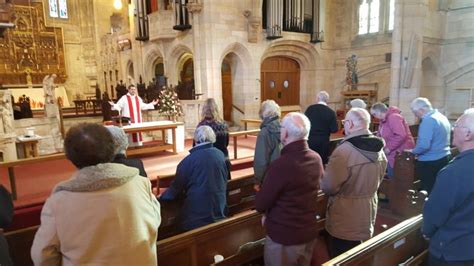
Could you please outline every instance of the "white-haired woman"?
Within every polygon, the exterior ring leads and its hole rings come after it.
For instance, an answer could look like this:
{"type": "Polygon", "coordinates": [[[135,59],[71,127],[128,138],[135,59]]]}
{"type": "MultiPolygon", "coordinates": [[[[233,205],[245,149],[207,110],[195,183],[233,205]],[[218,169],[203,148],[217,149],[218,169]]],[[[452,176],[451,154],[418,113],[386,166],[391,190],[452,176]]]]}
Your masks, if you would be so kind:
{"type": "Polygon", "coordinates": [[[139,175],[147,178],[147,174],[145,170],[144,165],[141,159],[135,158],[127,158],[126,153],[129,144],[128,142],[128,138],[126,134],[122,128],[115,126],[108,126],[106,127],[111,134],[113,138],[115,146],[115,156],[112,162],[136,168],[139,170],[139,175]]]}
{"type": "Polygon", "coordinates": [[[281,113],[279,105],[274,100],[267,100],[261,103],[260,116],[262,120],[263,120],[260,127],[261,130],[257,138],[254,157],[255,190],[259,190],[265,176],[268,165],[274,160],[279,157],[281,148],[280,135],[280,113],[281,113]]]}

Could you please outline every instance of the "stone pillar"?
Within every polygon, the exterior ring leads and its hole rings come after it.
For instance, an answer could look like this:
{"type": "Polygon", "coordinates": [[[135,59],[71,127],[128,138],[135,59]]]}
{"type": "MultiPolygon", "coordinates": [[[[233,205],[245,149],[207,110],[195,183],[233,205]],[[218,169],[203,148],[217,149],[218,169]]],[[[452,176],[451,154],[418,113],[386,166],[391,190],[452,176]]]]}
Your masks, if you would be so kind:
{"type": "Polygon", "coordinates": [[[422,55],[424,24],[426,15],[428,11],[428,5],[427,0],[397,0],[395,10],[395,25],[392,37],[391,89],[390,96],[390,105],[395,105],[400,107],[406,117],[409,124],[415,123],[415,118],[410,109],[410,102],[419,95],[422,77],[422,55]]]}
{"type": "Polygon", "coordinates": [[[205,74],[203,76],[201,63],[204,61],[205,63],[205,57],[202,57],[201,48],[201,43],[205,43],[203,42],[204,36],[201,36],[200,25],[200,14],[202,9],[202,5],[195,0],[191,0],[187,5],[188,10],[191,15],[190,17],[192,20],[193,45],[194,49],[193,53],[194,73],[194,79],[195,93],[199,94],[203,93],[202,88],[203,88],[202,84],[202,80],[206,80],[205,74]]]}

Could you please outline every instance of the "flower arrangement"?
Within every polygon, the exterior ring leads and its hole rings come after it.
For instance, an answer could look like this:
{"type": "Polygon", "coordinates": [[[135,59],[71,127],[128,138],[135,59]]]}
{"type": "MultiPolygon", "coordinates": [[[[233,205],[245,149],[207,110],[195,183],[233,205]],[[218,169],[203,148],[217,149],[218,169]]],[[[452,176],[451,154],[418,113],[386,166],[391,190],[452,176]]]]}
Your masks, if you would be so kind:
{"type": "Polygon", "coordinates": [[[347,73],[346,74],[346,83],[348,86],[350,91],[351,90],[355,88],[353,85],[358,83],[358,77],[357,60],[357,56],[353,54],[354,55],[349,56],[346,60],[347,73]]]}
{"type": "Polygon", "coordinates": [[[171,119],[173,120],[177,117],[181,117],[183,114],[183,110],[177,94],[172,86],[167,87],[164,86],[162,90],[160,92],[158,97],[159,101],[158,109],[160,113],[161,113],[167,116],[171,119]]]}

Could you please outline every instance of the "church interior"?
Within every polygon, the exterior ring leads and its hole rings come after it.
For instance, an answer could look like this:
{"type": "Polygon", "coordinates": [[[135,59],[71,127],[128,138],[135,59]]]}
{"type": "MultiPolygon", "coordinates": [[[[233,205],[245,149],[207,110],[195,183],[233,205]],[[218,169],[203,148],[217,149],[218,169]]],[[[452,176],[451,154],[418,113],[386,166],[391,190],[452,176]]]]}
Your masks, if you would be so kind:
{"type": "MultiPolygon", "coordinates": [[[[327,105],[336,112],[339,128],[353,98],[363,99],[369,107],[377,102],[399,107],[415,136],[418,121],[409,106],[413,99],[425,96],[452,124],[466,109],[474,107],[474,0],[137,0],[0,0],[0,183],[12,193],[15,210],[12,225],[2,231],[10,246],[10,255],[15,265],[32,265],[29,250],[40,221],[41,210],[53,187],[73,174],[76,168],[64,156],[64,138],[70,127],[84,122],[122,126],[122,114],[111,109],[109,101],[117,102],[131,84],[146,104],[159,99],[154,109],[142,111],[143,128],[123,127],[126,133],[143,132],[143,146],[129,148],[126,155],[142,159],[155,193],[159,194],[172,183],[178,163],[188,154],[205,99],[214,98],[223,118],[229,126],[229,154],[232,180],[228,181],[227,198],[230,216],[225,220],[183,233],[177,233],[174,222],[179,205],[161,204],[162,224],[159,229],[157,251],[159,265],[263,265],[262,239],[266,236],[260,222],[261,214],[255,211],[255,192],[253,188],[253,156],[260,123],[259,111],[262,101],[272,99],[281,107],[282,115],[291,112],[302,112],[317,101],[318,92],[325,90],[330,96],[327,105]],[[52,90],[53,100],[46,98],[48,89],[52,90]]],[[[416,192],[417,180],[414,171],[414,157],[401,153],[396,159],[395,178],[382,182],[378,196],[390,199],[380,202],[374,237],[355,248],[337,261],[330,261],[325,246],[324,221],[327,199],[322,192],[317,199],[321,232],[311,265],[425,265],[428,245],[419,232],[422,222],[421,212],[425,196],[416,192]]],[[[343,129],[331,135],[332,150],[343,137],[343,129]]],[[[371,130],[377,131],[377,119],[372,118],[371,130]]]]}

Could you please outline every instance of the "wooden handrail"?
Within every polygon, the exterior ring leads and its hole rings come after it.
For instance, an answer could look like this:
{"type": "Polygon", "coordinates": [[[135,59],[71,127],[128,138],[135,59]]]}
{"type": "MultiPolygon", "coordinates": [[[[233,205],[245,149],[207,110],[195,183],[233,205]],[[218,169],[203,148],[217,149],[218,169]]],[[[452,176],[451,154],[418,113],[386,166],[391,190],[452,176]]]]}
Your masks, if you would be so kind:
{"type": "Polygon", "coordinates": [[[260,129],[251,129],[253,130],[249,130],[239,131],[229,132],[229,137],[235,137],[247,135],[254,134],[256,134],[260,132],[260,129]]]}
{"type": "Polygon", "coordinates": [[[5,168],[14,167],[23,165],[27,165],[37,163],[55,160],[64,159],[66,158],[65,153],[54,153],[56,154],[47,155],[36,157],[21,159],[16,160],[14,161],[0,162],[0,168],[4,167],[5,168]]]}
{"type": "Polygon", "coordinates": [[[233,139],[234,155],[234,159],[237,159],[237,137],[242,136],[246,136],[249,134],[258,134],[260,131],[260,129],[252,129],[254,130],[237,131],[233,132],[229,132],[229,137],[232,137],[233,139]]]}
{"type": "Polygon", "coordinates": [[[242,114],[245,115],[245,112],[241,109],[235,105],[233,103],[232,106],[234,108],[242,114]]]}

